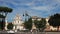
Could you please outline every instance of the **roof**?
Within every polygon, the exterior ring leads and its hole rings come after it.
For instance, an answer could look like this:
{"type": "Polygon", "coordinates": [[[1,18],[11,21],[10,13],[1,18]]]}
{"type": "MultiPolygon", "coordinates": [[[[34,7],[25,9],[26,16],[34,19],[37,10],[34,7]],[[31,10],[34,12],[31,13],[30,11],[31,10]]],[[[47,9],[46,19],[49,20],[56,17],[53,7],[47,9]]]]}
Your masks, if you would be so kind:
{"type": "Polygon", "coordinates": [[[32,19],[40,19],[42,17],[32,16],[32,19]]]}

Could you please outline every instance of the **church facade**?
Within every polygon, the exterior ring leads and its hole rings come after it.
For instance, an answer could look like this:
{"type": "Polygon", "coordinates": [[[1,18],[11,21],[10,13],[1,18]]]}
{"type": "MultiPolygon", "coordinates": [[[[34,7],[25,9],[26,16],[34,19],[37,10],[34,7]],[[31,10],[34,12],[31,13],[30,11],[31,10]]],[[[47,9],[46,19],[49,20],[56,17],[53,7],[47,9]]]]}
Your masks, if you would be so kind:
{"type": "Polygon", "coordinates": [[[20,15],[18,13],[14,18],[12,24],[13,22],[14,28],[13,26],[13,30],[23,30],[24,29],[23,22],[20,15]]]}

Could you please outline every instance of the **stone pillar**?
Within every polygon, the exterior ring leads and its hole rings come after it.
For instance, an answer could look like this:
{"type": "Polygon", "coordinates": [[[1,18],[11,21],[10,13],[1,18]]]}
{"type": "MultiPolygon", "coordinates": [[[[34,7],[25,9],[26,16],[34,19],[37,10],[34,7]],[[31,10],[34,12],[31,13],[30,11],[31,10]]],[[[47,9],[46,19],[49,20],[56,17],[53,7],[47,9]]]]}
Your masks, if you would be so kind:
{"type": "Polygon", "coordinates": [[[32,30],[35,29],[36,29],[36,27],[34,23],[34,19],[32,19],[33,23],[32,24],[32,30]]]}
{"type": "Polygon", "coordinates": [[[5,20],[5,30],[7,30],[7,24],[8,26],[7,17],[5,20]]]}

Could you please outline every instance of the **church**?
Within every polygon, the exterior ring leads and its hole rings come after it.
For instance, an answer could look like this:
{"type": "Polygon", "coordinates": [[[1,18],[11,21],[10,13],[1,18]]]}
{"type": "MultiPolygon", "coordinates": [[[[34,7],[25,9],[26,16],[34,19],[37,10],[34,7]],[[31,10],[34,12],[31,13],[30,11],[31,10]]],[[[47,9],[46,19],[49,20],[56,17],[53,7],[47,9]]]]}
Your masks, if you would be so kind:
{"type": "Polygon", "coordinates": [[[24,23],[22,20],[20,15],[18,14],[17,13],[13,20],[13,22],[12,22],[14,26],[13,29],[14,30],[23,30],[24,28],[23,24],[24,26],[23,22],[24,23]]]}

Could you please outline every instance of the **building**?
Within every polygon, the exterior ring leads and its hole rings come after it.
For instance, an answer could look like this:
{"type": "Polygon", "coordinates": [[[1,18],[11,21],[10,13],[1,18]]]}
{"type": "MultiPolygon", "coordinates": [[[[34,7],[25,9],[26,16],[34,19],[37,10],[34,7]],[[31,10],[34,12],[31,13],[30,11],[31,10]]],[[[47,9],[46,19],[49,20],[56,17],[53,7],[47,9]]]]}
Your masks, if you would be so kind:
{"type": "Polygon", "coordinates": [[[23,22],[20,15],[19,14],[15,14],[17,15],[15,16],[12,23],[14,24],[13,30],[23,30],[24,29],[23,22]]]}

